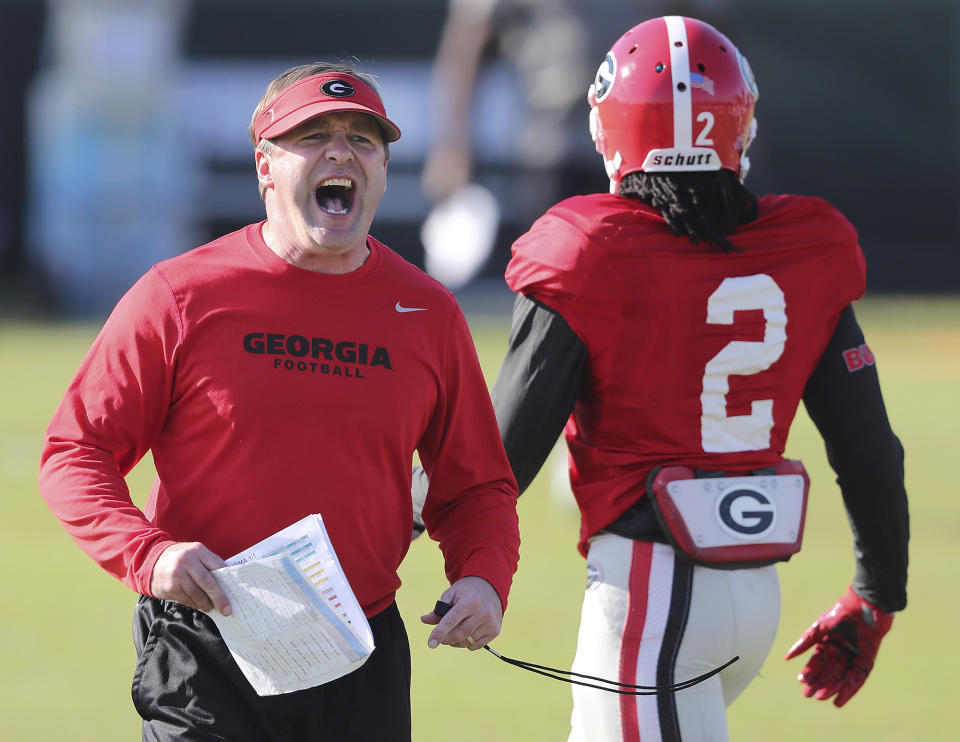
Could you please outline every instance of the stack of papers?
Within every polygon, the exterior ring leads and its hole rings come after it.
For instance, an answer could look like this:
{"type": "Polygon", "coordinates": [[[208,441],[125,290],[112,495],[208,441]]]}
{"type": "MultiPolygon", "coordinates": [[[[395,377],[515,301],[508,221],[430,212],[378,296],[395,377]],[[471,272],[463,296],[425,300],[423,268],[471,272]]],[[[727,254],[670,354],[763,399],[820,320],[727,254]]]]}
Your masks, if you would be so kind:
{"type": "Polygon", "coordinates": [[[364,663],[374,649],[371,628],[341,568],[320,516],[314,513],[226,561],[231,566],[212,571],[233,607],[233,614],[227,618],[215,610],[210,613],[236,662],[259,695],[273,695],[301,690],[328,682],[353,671],[364,663]]]}

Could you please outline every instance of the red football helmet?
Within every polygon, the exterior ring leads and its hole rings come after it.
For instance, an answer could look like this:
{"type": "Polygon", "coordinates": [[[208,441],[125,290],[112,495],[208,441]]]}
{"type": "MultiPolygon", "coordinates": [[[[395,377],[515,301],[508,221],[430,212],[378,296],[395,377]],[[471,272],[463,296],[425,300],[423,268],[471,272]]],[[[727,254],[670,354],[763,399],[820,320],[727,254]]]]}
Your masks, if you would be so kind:
{"type": "Polygon", "coordinates": [[[704,22],[689,17],[669,16],[645,21],[626,32],[609,51],[588,91],[591,135],[611,180],[611,192],[615,192],[623,176],[633,171],[666,172],[732,170],[743,180],[750,165],[745,153],[757,130],[753,112],[759,93],[748,61],[724,35],[704,22]]]}

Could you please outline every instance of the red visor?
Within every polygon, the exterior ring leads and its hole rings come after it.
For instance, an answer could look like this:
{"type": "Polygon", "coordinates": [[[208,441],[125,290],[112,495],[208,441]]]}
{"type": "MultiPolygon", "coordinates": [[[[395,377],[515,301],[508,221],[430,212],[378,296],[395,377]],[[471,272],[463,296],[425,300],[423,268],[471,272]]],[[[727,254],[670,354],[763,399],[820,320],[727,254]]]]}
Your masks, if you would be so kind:
{"type": "Polygon", "coordinates": [[[263,139],[269,139],[282,135],[307,120],[322,114],[344,111],[359,111],[373,116],[379,124],[388,143],[400,138],[400,129],[386,117],[383,104],[377,93],[368,85],[356,77],[339,73],[326,73],[309,77],[286,88],[256,119],[254,125],[254,137],[257,144],[263,139]]]}

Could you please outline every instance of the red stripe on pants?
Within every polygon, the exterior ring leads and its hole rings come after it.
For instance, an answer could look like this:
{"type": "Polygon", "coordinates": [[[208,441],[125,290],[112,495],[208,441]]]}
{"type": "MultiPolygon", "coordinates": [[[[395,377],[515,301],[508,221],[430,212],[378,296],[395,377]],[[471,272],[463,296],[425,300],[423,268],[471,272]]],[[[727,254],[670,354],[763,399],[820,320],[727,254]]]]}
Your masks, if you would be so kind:
{"type": "MultiPolygon", "coordinates": [[[[629,578],[628,609],[621,638],[619,682],[636,684],[637,662],[647,611],[649,581],[654,543],[649,542],[634,542],[629,578]]],[[[620,695],[621,721],[621,735],[624,742],[640,742],[636,697],[631,695],[620,695]]]]}

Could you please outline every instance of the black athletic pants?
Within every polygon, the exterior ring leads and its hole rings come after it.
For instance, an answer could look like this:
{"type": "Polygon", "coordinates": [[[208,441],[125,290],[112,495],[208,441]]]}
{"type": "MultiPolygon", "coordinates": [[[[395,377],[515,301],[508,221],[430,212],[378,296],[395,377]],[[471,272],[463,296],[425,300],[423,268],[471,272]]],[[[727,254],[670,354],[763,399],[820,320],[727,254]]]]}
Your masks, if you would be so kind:
{"type": "Polygon", "coordinates": [[[143,719],[143,742],[197,742],[214,740],[236,742],[308,742],[351,740],[359,742],[409,742],[411,738],[410,694],[410,650],[404,624],[395,603],[369,620],[376,648],[366,662],[355,671],[326,684],[296,692],[272,696],[258,696],[235,663],[211,618],[202,613],[176,603],[140,596],[134,615],[133,628],[138,661],[132,685],[133,704],[143,719]]]}

